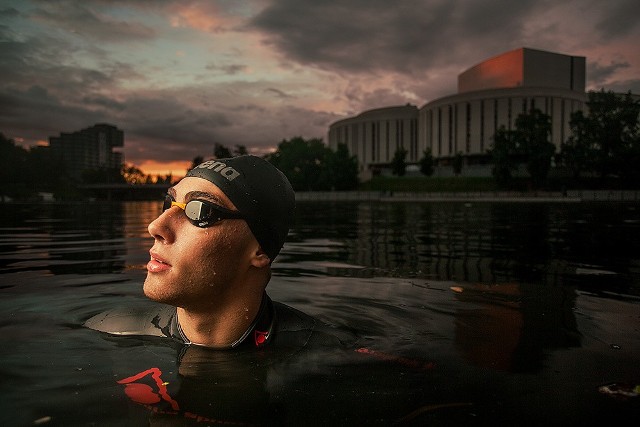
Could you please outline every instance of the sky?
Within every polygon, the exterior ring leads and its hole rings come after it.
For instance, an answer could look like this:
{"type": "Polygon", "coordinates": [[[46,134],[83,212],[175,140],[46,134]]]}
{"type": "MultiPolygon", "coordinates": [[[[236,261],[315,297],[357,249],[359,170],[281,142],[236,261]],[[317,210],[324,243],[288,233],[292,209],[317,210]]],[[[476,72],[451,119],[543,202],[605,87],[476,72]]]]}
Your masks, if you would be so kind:
{"type": "Polygon", "coordinates": [[[50,136],[73,132],[100,123],[110,123],[125,131],[124,159],[149,174],[183,174],[195,156],[212,157],[215,142],[231,148],[243,144],[252,154],[261,155],[276,149],[279,142],[298,136],[325,139],[330,123],[370,109],[410,103],[419,107],[430,101],[457,92],[457,75],[481,61],[521,46],[587,58],[587,89],[640,93],[640,7],[637,0],[394,0],[0,0],[0,132],[23,146],[46,145],[50,136]]]}

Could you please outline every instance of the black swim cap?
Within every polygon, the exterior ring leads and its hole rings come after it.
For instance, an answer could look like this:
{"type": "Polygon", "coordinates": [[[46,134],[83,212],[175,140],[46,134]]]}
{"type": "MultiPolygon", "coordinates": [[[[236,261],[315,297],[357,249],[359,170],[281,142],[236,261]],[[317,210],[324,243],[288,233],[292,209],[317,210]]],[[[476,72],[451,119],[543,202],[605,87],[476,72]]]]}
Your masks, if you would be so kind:
{"type": "Polygon", "coordinates": [[[218,186],[245,218],[250,229],[263,250],[269,257],[272,262],[280,251],[286,238],[294,217],[295,205],[295,196],[292,188],[288,180],[283,173],[270,163],[263,159],[252,155],[244,155],[238,157],[206,161],[187,172],[186,177],[196,177],[205,179],[218,186]]]}

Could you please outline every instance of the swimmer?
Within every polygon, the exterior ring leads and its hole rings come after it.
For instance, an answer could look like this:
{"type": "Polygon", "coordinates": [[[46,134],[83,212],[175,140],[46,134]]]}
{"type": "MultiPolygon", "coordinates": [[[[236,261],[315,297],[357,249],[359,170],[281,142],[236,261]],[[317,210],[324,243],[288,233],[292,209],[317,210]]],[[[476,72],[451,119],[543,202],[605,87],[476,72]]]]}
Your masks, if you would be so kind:
{"type": "Polygon", "coordinates": [[[261,348],[278,342],[303,346],[309,343],[339,343],[343,340],[315,319],[291,307],[272,301],[266,293],[266,287],[271,277],[271,266],[283,246],[294,217],[295,197],[292,187],[282,172],[265,160],[255,156],[246,155],[239,157],[207,161],[190,170],[182,180],[169,189],[163,203],[161,215],[149,224],[148,230],[154,241],[150,254],[143,290],[147,297],[161,304],[146,310],[114,309],[90,318],[84,325],[96,330],[116,335],[146,335],[172,338],[180,343],[220,349],[244,347],[261,348]]]}

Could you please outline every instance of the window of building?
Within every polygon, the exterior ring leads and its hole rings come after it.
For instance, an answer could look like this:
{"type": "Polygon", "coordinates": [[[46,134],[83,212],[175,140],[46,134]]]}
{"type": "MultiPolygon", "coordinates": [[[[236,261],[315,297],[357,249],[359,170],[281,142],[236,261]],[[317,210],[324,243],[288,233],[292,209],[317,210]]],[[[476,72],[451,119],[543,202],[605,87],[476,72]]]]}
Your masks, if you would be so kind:
{"type": "Polygon", "coordinates": [[[428,147],[433,153],[433,136],[434,132],[433,125],[433,110],[429,110],[428,113],[428,129],[427,134],[429,135],[428,138],[428,147]]]}
{"type": "Polygon", "coordinates": [[[452,108],[450,105],[448,108],[448,148],[450,156],[453,152],[452,136],[453,136],[452,112],[452,108]]]}
{"type": "Polygon", "coordinates": [[[359,146],[359,128],[355,123],[353,126],[352,124],[353,144],[353,154],[359,157],[360,159],[359,146]]]}
{"type": "Polygon", "coordinates": [[[565,133],[565,99],[561,99],[561,108],[560,129],[560,142],[563,143],[565,142],[565,137],[564,139],[565,133]]]}
{"type": "Polygon", "coordinates": [[[365,162],[367,157],[366,152],[366,146],[367,148],[366,139],[366,123],[362,123],[362,158],[365,162]]]}
{"type": "Polygon", "coordinates": [[[466,103],[466,126],[465,145],[466,153],[470,153],[471,128],[471,105],[470,103],[466,103]]]}
{"type": "Polygon", "coordinates": [[[485,119],[484,100],[481,100],[480,103],[480,152],[484,154],[484,137],[485,119]]]}
{"type": "Polygon", "coordinates": [[[411,119],[410,122],[410,143],[411,151],[410,158],[413,162],[417,160],[417,120],[415,119],[411,119]]]}
{"type": "Polygon", "coordinates": [[[373,162],[377,161],[376,160],[376,137],[377,133],[376,128],[376,122],[372,122],[371,125],[371,157],[373,162]]]}
{"type": "Polygon", "coordinates": [[[390,157],[390,146],[389,139],[390,133],[389,129],[390,125],[389,120],[386,120],[385,125],[385,141],[386,161],[389,161],[390,157]]]}
{"type": "Polygon", "coordinates": [[[438,107],[438,156],[442,156],[442,109],[438,107]]]}
{"type": "Polygon", "coordinates": [[[493,126],[493,130],[494,136],[498,129],[498,99],[494,99],[494,109],[493,126]]]}

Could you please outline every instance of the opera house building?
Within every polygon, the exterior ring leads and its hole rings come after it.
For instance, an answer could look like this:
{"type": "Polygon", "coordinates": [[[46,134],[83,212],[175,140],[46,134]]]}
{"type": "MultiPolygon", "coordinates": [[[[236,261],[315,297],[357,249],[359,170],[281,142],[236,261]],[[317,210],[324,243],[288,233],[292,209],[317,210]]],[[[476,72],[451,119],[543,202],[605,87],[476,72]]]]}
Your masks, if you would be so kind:
{"type": "Polygon", "coordinates": [[[329,146],[334,150],[339,142],[346,144],[351,154],[357,156],[360,167],[361,178],[365,179],[376,173],[389,173],[391,161],[397,149],[402,148],[407,151],[406,161],[409,165],[418,163],[425,150],[430,150],[438,166],[436,175],[452,174],[452,168],[446,167],[457,153],[461,153],[464,160],[463,174],[471,176],[488,176],[491,172],[487,150],[491,148],[494,134],[501,126],[512,129],[519,114],[536,108],[551,117],[552,127],[551,140],[558,148],[569,137],[571,112],[584,109],[586,100],[585,85],[585,58],[525,48],[520,48],[486,60],[468,69],[458,76],[458,93],[431,101],[419,108],[413,105],[393,106],[366,111],[356,116],[338,121],[330,125],[328,136],[329,146]]]}

